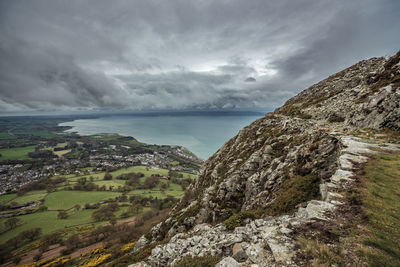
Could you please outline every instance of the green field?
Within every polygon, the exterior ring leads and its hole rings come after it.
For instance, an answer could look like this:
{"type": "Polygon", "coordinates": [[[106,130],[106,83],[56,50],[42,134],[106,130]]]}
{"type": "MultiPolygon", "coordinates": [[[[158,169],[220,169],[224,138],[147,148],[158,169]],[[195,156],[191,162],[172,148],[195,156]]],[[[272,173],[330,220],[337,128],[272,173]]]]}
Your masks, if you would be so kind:
{"type": "Polygon", "coordinates": [[[5,194],[0,196],[0,202],[5,203],[9,202],[11,200],[16,198],[18,196],[14,193],[12,194],[5,194]]]}
{"type": "MultiPolygon", "coordinates": [[[[54,211],[38,212],[31,214],[19,216],[18,217],[23,223],[23,224],[12,230],[6,232],[0,235],[0,244],[4,243],[9,239],[17,235],[22,231],[38,227],[42,229],[44,235],[48,234],[57,230],[59,230],[65,227],[81,224],[85,224],[93,222],[91,216],[93,210],[83,210],[79,211],[69,212],[70,216],[66,219],[62,220],[57,218],[58,212],[54,211]]],[[[0,223],[4,223],[5,219],[1,219],[0,223]]]]}
{"type": "MultiPolygon", "coordinates": [[[[15,194],[9,194],[0,196],[0,201],[4,203],[10,202],[23,203],[34,201],[44,200],[43,205],[48,207],[49,211],[37,212],[31,214],[18,216],[22,223],[17,228],[7,231],[0,235],[0,244],[17,235],[23,231],[37,227],[41,227],[44,235],[69,227],[84,224],[101,224],[107,222],[94,222],[91,216],[94,211],[93,209],[83,209],[76,211],[73,207],[78,204],[83,208],[87,203],[91,204],[114,198],[122,194],[118,192],[104,191],[75,191],[63,190],[61,185],[56,192],[48,193],[44,190],[38,191],[31,191],[24,195],[19,197],[15,194]],[[68,210],[69,217],[66,219],[57,219],[58,210],[68,210]]],[[[126,184],[125,180],[115,179],[119,175],[134,172],[141,172],[146,176],[139,180],[142,182],[153,174],[168,175],[168,170],[164,169],[152,169],[145,166],[133,166],[135,167],[122,168],[111,173],[113,180],[103,180],[105,172],[91,173],[87,175],[76,176],[75,174],[65,175],[70,186],[76,183],[79,178],[86,177],[88,182],[90,182],[90,176],[94,177],[93,183],[101,186],[105,185],[108,190],[111,185],[115,189],[126,184]]],[[[176,198],[180,198],[184,193],[180,185],[161,179],[159,184],[154,189],[142,189],[134,190],[128,193],[128,197],[134,195],[163,199],[170,195],[176,198]],[[160,185],[170,183],[166,189],[162,190],[160,185]]],[[[117,217],[129,207],[121,207],[115,214],[117,217]]],[[[185,178],[194,178],[197,176],[187,173],[182,173],[185,178]]],[[[6,219],[0,219],[0,225],[2,226],[6,219]]],[[[88,169],[80,169],[83,171],[88,169]]]]}
{"type": "Polygon", "coordinates": [[[101,180],[99,181],[94,181],[94,184],[101,186],[105,185],[107,190],[112,186],[114,190],[115,189],[119,187],[124,185],[126,181],[122,180],[101,180]]]}
{"type": "Polygon", "coordinates": [[[365,232],[363,236],[362,244],[369,249],[363,249],[363,253],[368,260],[371,266],[400,266],[400,171],[400,154],[382,155],[376,155],[373,159],[369,161],[366,167],[366,174],[362,181],[366,187],[359,190],[363,205],[363,209],[369,220],[365,226],[365,232]]]}
{"type": "Polygon", "coordinates": [[[24,204],[33,201],[38,201],[44,198],[47,194],[48,193],[44,190],[39,190],[41,191],[33,191],[29,192],[22,196],[17,197],[11,200],[11,202],[15,202],[19,204],[24,204]]]}
{"type": "Polygon", "coordinates": [[[17,138],[11,135],[7,133],[9,132],[0,132],[0,140],[12,140],[17,138]]]}
{"type": "Polygon", "coordinates": [[[50,132],[46,130],[32,130],[26,131],[20,130],[16,130],[12,133],[18,136],[19,135],[30,135],[37,136],[43,138],[51,139],[52,138],[59,137],[59,136],[50,132]]]}
{"type": "Polygon", "coordinates": [[[49,209],[54,210],[65,209],[69,209],[73,207],[78,204],[83,207],[86,203],[92,204],[100,201],[109,199],[121,195],[121,193],[113,192],[99,192],[71,191],[59,191],[48,194],[45,199],[44,205],[48,207],[49,209]]]}
{"type": "MultiPolygon", "coordinates": [[[[168,174],[168,170],[166,169],[155,169],[149,168],[145,166],[131,166],[133,167],[122,168],[112,172],[110,172],[115,182],[119,183],[118,182],[120,181],[114,179],[121,174],[124,174],[134,172],[138,173],[139,172],[143,173],[145,177],[149,177],[154,174],[154,175],[158,174],[162,176],[167,176],[168,174]]],[[[65,176],[69,181],[76,181],[79,179],[84,177],[88,179],[89,179],[91,175],[94,179],[94,181],[101,180],[103,180],[105,173],[106,172],[94,172],[89,174],[76,176],[75,174],[72,174],[65,176]]],[[[188,173],[182,172],[178,172],[182,174],[184,178],[188,178],[195,179],[196,175],[188,173]]]]}
{"type": "Polygon", "coordinates": [[[143,197],[151,197],[160,199],[164,199],[165,198],[169,195],[174,196],[172,197],[178,198],[182,197],[184,193],[181,189],[180,191],[168,190],[168,189],[163,193],[159,190],[142,189],[139,189],[131,191],[127,194],[128,196],[135,195],[139,195],[143,197]]]}
{"type": "Polygon", "coordinates": [[[26,147],[6,148],[0,149],[0,154],[2,155],[0,158],[0,160],[20,160],[29,159],[28,153],[30,152],[34,152],[36,146],[26,146],[26,147]]]}
{"type": "MultiPolygon", "coordinates": [[[[135,172],[140,172],[142,173],[147,177],[151,176],[152,174],[167,175],[169,171],[166,169],[154,169],[144,166],[131,166],[133,167],[123,168],[113,172],[110,173],[115,177],[119,175],[124,173],[135,172]]],[[[178,172],[182,174],[184,178],[188,178],[195,179],[196,177],[196,175],[188,173],[182,172],[178,172]]]]}

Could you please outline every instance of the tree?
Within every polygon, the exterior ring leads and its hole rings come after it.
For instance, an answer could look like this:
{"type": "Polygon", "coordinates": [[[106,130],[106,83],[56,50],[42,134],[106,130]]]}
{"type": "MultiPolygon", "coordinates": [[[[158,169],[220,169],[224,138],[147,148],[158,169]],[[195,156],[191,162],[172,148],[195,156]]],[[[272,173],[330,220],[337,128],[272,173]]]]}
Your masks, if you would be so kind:
{"type": "Polygon", "coordinates": [[[139,214],[142,209],[142,206],[139,204],[136,204],[132,205],[129,209],[129,210],[133,215],[135,215],[139,214]]]}
{"type": "Polygon", "coordinates": [[[13,263],[17,265],[19,265],[17,264],[21,261],[21,257],[18,256],[13,258],[13,263]]]}
{"type": "Polygon", "coordinates": [[[35,228],[33,229],[32,229],[24,231],[21,233],[22,235],[23,236],[31,241],[35,240],[37,238],[41,235],[42,231],[42,229],[40,228],[35,228]]]}
{"type": "Polygon", "coordinates": [[[45,237],[43,241],[43,244],[45,244],[49,246],[55,244],[60,243],[62,241],[62,237],[60,233],[58,232],[51,234],[45,237]]]}
{"type": "Polygon", "coordinates": [[[14,248],[15,249],[23,243],[24,239],[21,235],[19,235],[15,237],[8,240],[7,243],[8,244],[14,248]]]}
{"type": "Polygon", "coordinates": [[[151,189],[155,187],[156,187],[159,182],[159,178],[154,176],[150,176],[152,177],[148,177],[144,182],[144,185],[143,185],[145,189],[151,189]]]}
{"type": "Polygon", "coordinates": [[[118,210],[119,208],[118,203],[114,202],[113,202],[111,203],[110,203],[106,206],[104,206],[97,210],[92,213],[92,217],[94,220],[99,221],[110,220],[114,218],[115,216],[113,212],[118,210]]]}
{"type": "Polygon", "coordinates": [[[75,234],[71,236],[65,241],[66,246],[70,248],[74,248],[78,247],[81,241],[79,235],[77,234],[75,234]]]}
{"type": "Polygon", "coordinates": [[[115,225],[117,222],[118,221],[114,218],[112,218],[109,222],[112,226],[116,226],[115,225]]]}
{"type": "Polygon", "coordinates": [[[81,208],[82,207],[78,204],[77,203],[74,207],[76,211],[79,211],[81,208]]]}
{"type": "Polygon", "coordinates": [[[127,196],[128,195],[124,194],[120,197],[119,201],[122,202],[127,202],[128,200],[127,196]]]}
{"type": "Polygon", "coordinates": [[[39,205],[38,211],[41,212],[49,210],[48,209],[48,207],[43,205],[41,205],[40,207],[39,205]]]}
{"type": "Polygon", "coordinates": [[[66,210],[59,210],[57,217],[59,219],[66,219],[68,218],[68,214],[66,210]]]}
{"type": "Polygon", "coordinates": [[[46,189],[46,190],[48,193],[55,192],[56,191],[56,187],[55,186],[51,184],[52,185],[49,185],[46,189]]]}
{"type": "Polygon", "coordinates": [[[101,208],[102,209],[97,210],[92,213],[92,217],[95,221],[99,221],[110,220],[114,218],[115,217],[114,213],[110,210],[105,209],[101,208]]]}
{"type": "Polygon", "coordinates": [[[26,190],[25,189],[21,189],[17,191],[17,196],[23,196],[26,192],[26,190]]]}
{"type": "Polygon", "coordinates": [[[112,175],[108,172],[106,172],[104,176],[104,180],[112,180],[112,175]]]}
{"type": "Polygon", "coordinates": [[[17,227],[16,226],[21,222],[21,220],[15,217],[13,217],[4,222],[5,226],[9,229],[13,229],[17,227]]]}

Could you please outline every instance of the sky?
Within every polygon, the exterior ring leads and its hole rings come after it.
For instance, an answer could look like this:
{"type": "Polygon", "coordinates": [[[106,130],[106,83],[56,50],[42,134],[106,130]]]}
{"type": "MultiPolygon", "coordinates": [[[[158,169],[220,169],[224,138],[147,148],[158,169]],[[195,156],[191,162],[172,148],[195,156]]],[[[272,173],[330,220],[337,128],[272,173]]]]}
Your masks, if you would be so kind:
{"type": "Polygon", "coordinates": [[[219,1],[187,0],[139,0],[34,0],[0,0],[0,114],[43,112],[159,110],[204,110],[266,108],[274,109],[304,89],[334,73],[367,58],[394,55],[400,48],[400,0],[319,0],[223,0],[219,1]]]}

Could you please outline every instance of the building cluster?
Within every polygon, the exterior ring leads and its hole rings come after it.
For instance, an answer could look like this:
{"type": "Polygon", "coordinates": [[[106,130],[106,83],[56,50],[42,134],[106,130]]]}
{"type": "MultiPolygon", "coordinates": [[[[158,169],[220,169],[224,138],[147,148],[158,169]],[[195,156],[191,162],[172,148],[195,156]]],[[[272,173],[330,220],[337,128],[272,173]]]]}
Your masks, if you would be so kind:
{"type": "Polygon", "coordinates": [[[89,150],[88,156],[82,159],[58,159],[50,160],[48,164],[40,167],[34,167],[30,163],[16,164],[0,165],[0,194],[17,190],[21,187],[33,181],[43,177],[51,177],[57,175],[82,174],[81,168],[92,167],[97,171],[103,171],[111,169],[125,168],[126,167],[140,165],[148,166],[150,168],[164,168],[179,171],[183,171],[193,173],[197,173],[193,168],[180,164],[174,165],[170,164],[178,158],[188,161],[201,164],[201,160],[189,153],[183,147],[174,147],[166,151],[162,150],[148,153],[131,154],[127,155],[118,149],[118,146],[112,146],[113,153],[105,153],[104,150],[89,150]]]}

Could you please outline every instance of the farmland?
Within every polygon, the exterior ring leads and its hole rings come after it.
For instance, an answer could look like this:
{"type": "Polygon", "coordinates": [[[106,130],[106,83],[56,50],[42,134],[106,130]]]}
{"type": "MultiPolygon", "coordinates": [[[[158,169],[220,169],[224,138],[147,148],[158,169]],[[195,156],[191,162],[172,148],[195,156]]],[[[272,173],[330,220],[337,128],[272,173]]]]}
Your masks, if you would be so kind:
{"type": "MultiPolygon", "coordinates": [[[[28,229],[37,227],[41,227],[44,235],[60,230],[66,227],[71,227],[76,225],[93,224],[99,223],[92,218],[93,209],[84,209],[86,204],[90,204],[101,203],[108,200],[112,200],[123,195],[123,193],[111,190],[125,185],[126,180],[117,179],[118,176],[131,173],[143,173],[144,177],[140,178],[140,183],[144,183],[146,179],[155,175],[162,176],[170,175],[168,169],[154,169],[144,166],[131,166],[133,167],[123,168],[110,172],[112,180],[104,180],[105,172],[94,172],[84,175],[66,175],[66,181],[58,186],[55,192],[47,192],[44,190],[39,190],[31,191],[21,196],[14,193],[0,196],[0,203],[7,204],[13,203],[22,204],[34,201],[38,202],[42,206],[46,207],[46,210],[25,215],[17,216],[21,221],[18,227],[7,231],[0,235],[0,244],[5,242],[11,238],[28,229]],[[107,191],[87,191],[65,190],[66,185],[71,186],[78,184],[83,178],[91,181],[98,186],[105,186],[107,191]],[[66,210],[68,214],[68,218],[61,220],[57,218],[58,210],[66,210]],[[81,209],[74,209],[78,204],[81,209]]],[[[125,193],[128,198],[134,196],[143,198],[164,199],[168,197],[180,198],[184,192],[179,184],[166,180],[160,179],[157,185],[152,188],[146,189],[135,189],[125,193]]],[[[195,175],[178,171],[178,176],[194,179],[195,175]]],[[[115,214],[118,215],[128,208],[122,205],[120,210],[115,214]]],[[[7,219],[0,219],[0,226],[5,229],[4,223],[7,219]]],[[[91,168],[86,168],[81,171],[89,171],[91,168]]],[[[52,179],[60,178],[60,176],[54,176],[52,179]]]]}
{"type": "MultiPolygon", "coordinates": [[[[49,259],[49,254],[58,257],[64,254],[68,257],[79,252],[80,248],[89,248],[100,241],[118,247],[136,240],[153,226],[164,220],[171,209],[184,194],[185,190],[195,178],[202,161],[179,146],[158,145],[141,143],[132,137],[115,134],[100,134],[85,136],[62,132],[68,128],[57,124],[69,118],[55,116],[38,118],[26,117],[0,118],[0,210],[0,261],[28,263],[38,259],[49,259]],[[61,247],[56,252],[52,253],[48,243],[61,247]],[[49,241],[49,237],[58,237],[52,241],[49,241]]],[[[77,266],[80,260],[75,260],[77,266]]]]}
{"type": "Polygon", "coordinates": [[[27,159],[29,158],[28,153],[34,151],[36,146],[26,146],[26,147],[6,148],[4,148],[0,149],[0,153],[1,155],[0,159],[1,161],[10,160],[20,160],[27,159]]]}

